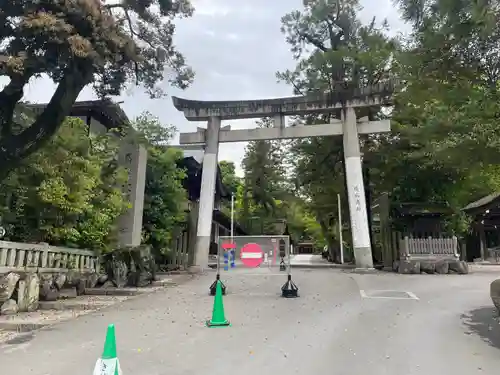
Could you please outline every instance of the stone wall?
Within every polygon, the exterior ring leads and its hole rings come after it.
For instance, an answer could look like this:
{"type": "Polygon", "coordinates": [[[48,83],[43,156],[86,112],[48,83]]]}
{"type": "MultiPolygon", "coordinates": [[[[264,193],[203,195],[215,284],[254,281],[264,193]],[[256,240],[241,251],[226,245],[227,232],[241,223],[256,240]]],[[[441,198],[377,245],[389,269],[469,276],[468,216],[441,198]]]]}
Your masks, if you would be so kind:
{"type": "Polygon", "coordinates": [[[428,258],[430,259],[410,260],[405,260],[395,261],[393,265],[393,271],[403,274],[469,274],[469,268],[467,262],[456,260],[443,260],[428,258]]]}
{"type": "Polygon", "coordinates": [[[0,314],[11,314],[19,312],[27,312],[36,310],[40,300],[55,300],[65,294],[83,294],[85,287],[93,286],[97,283],[100,261],[93,251],[51,246],[45,243],[34,244],[0,241],[0,314]]]}
{"type": "Polygon", "coordinates": [[[123,292],[122,287],[142,287],[151,285],[156,279],[156,266],[150,248],[145,246],[119,248],[107,254],[100,259],[88,250],[73,249],[58,247],[52,247],[46,244],[29,244],[0,241],[0,315],[7,315],[22,312],[31,312],[39,309],[52,309],[62,301],[54,301],[74,298],[86,294],[118,293],[123,292]],[[102,273],[100,266],[103,262],[102,273]]]}
{"type": "Polygon", "coordinates": [[[78,296],[84,294],[86,288],[92,288],[98,283],[99,275],[94,272],[85,273],[73,270],[67,270],[66,272],[52,273],[13,271],[0,276],[0,315],[11,315],[20,312],[31,312],[38,309],[40,301],[54,301],[61,299],[73,298],[78,296]]]}

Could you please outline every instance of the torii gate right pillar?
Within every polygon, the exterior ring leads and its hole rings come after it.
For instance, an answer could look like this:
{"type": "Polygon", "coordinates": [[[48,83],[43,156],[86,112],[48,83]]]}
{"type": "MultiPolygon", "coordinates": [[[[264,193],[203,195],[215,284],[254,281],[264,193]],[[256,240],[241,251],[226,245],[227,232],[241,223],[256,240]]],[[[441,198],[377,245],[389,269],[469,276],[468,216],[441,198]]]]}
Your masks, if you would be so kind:
{"type": "Polygon", "coordinates": [[[369,229],[369,224],[367,218],[367,211],[362,171],[362,165],[356,114],[353,107],[347,107],[342,109],[343,145],[344,151],[348,201],[349,205],[352,239],[354,254],[356,261],[356,268],[363,269],[373,269],[373,262],[369,229]]]}

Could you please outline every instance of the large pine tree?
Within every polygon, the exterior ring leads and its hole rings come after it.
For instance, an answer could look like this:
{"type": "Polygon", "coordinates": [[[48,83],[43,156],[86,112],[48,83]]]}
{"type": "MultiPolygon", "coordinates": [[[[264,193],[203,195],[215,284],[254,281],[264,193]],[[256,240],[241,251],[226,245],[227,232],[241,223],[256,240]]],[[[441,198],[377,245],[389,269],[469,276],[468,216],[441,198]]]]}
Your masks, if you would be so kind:
{"type": "MultiPolygon", "coordinates": [[[[391,77],[391,66],[390,62],[394,52],[395,43],[384,34],[385,25],[382,21],[379,27],[375,19],[367,25],[363,25],[358,18],[358,13],[361,8],[357,0],[341,0],[333,1],[309,0],[304,2],[304,9],[291,12],[282,18],[282,30],[297,61],[296,70],[277,73],[278,78],[292,85],[296,94],[306,94],[312,92],[336,92],[346,83],[361,87],[383,82],[391,77]]],[[[298,193],[306,197],[321,226],[324,236],[327,240],[332,256],[337,262],[340,258],[339,244],[335,229],[339,226],[334,218],[337,208],[337,193],[342,194],[346,208],[342,142],[341,138],[326,137],[295,141],[290,155],[294,165],[295,179],[298,193]]],[[[323,123],[331,121],[331,115],[299,117],[297,121],[307,124],[323,123]]]]}

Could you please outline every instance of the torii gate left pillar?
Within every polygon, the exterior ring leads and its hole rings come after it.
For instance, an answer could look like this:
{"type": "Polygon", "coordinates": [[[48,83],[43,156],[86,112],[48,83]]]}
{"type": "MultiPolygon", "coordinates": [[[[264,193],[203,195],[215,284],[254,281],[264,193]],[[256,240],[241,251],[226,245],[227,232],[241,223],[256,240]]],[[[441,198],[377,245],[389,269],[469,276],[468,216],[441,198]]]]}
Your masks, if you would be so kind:
{"type": "Polygon", "coordinates": [[[193,268],[203,271],[208,268],[208,260],[214,203],[218,150],[218,144],[225,142],[244,142],[262,140],[291,139],[343,135],[350,218],[356,264],[357,269],[372,269],[373,265],[365,196],[362,176],[359,134],[381,133],[390,131],[390,121],[357,121],[355,110],[389,104],[394,85],[390,83],[364,88],[360,88],[353,92],[349,101],[335,102],[337,96],[331,94],[247,101],[206,102],[189,100],[173,97],[174,106],[179,110],[184,112],[186,119],[193,121],[208,121],[207,129],[198,128],[197,132],[180,134],[180,144],[205,144],[202,175],[196,245],[193,268]],[[285,127],[285,116],[303,115],[314,113],[332,113],[340,111],[341,118],[329,124],[289,127],[285,127]],[[242,119],[270,117],[274,118],[275,128],[240,129],[232,130],[227,128],[221,129],[221,119],[242,119]]]}
{"type": "Polygon", "coordinates": [[[198,218],[197,229],[197,239],[195,244],[194,263],[191,267],[198,271],[202,272],[207,268],[210,244],[215,194],[218,160],[219,136],[221,125],[221,118],[216,116],[211,116],[208,121],[205,139],[205,150],[203,159],[198,218]]]}

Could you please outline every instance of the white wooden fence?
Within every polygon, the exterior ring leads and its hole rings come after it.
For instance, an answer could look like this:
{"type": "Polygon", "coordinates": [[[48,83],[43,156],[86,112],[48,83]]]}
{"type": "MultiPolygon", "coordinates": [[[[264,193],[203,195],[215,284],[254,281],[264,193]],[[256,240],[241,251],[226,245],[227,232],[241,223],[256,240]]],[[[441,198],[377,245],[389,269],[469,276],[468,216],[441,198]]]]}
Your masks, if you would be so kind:
{"type": "Polygon", "coordinates": [[[459,260],[458,247],[458,239],[454,236],[450,238],[410,238],[407,236],[400,240],[400,251],[401,259],[448,259],[459,260]]]}
{"type": "Polygon", "coordinates": [[[71,269],[80,272],[98,272],[100,264],[98,257],[90,250],[85,250],[51,246],[45,243],[37,244],[21,243],[5,241],[0,241],[0,274],[15,271],[24,271],[50,273],[65,272],[71,269]]]}

